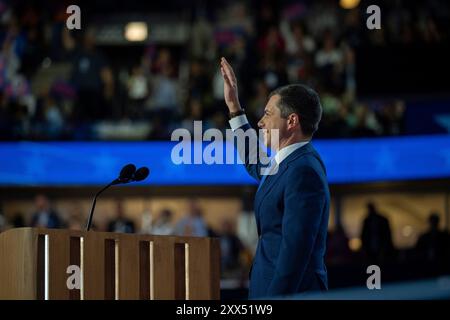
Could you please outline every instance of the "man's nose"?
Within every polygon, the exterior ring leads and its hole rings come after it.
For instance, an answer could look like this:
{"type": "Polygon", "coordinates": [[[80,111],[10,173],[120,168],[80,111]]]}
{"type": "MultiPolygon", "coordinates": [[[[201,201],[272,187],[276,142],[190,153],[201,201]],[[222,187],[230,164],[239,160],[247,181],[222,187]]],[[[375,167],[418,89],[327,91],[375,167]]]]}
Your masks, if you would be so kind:
{"type": "Polygon", "coordinates": [[[262,120],[263,119],[259,120],[257,126],[258,124],[258,127],[262,129],[263,127],[264,129],[264,124],[262,120]]]}

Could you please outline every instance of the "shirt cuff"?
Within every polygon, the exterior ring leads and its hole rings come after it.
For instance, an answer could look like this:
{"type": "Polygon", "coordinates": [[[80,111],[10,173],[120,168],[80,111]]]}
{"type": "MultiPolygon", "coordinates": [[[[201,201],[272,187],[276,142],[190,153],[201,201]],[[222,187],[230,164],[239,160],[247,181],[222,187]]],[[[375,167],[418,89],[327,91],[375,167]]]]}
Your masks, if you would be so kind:
{"type": "Polygon", "coordinates": [[[232,130],[234,131],[248,123],[248,121],[246,115],[244,114],[245,115],[240,115],[229,120],[229,123],[232,130]]]}

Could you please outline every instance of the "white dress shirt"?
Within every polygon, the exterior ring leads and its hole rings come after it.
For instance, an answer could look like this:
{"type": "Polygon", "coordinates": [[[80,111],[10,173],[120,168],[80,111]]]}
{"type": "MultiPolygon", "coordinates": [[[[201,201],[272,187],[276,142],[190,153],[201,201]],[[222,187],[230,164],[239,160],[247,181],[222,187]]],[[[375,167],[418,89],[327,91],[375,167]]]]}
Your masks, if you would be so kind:
{"type": "MultiPolygon", "coordinates": [[[[296,143],[295,143],[282,148],[276,154],[274,158],[277,164],[278,165],[291,154],[296,150],[302,147],[308,143],[310,141],[304,141],[296,143]]],[[[234,131],[246,124],[248,124],[248,121],[246,115],[240,115],[229,120],[230,128],[234,131]]]]}

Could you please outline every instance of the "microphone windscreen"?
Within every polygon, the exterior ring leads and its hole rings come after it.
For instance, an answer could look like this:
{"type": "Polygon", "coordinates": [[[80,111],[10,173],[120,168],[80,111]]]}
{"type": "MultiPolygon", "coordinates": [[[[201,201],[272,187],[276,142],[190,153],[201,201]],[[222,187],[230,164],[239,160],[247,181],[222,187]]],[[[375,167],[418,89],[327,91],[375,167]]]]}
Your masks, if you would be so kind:
{"type": "Polygon", "coordinates": [[[134,180],[137,181],[141,181],[147,178],[149,174],[149,169],[146,167],[141,167],[135,172],[134,176],[134,180]]]}

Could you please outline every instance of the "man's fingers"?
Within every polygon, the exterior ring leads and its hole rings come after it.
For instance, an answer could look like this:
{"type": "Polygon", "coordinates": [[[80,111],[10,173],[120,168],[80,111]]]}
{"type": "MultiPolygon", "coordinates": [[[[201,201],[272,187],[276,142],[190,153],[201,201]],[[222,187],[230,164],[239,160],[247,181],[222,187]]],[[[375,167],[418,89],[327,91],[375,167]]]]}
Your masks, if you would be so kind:
{"type": "Polygon", "coordinates": [[[227,76],[223,66],[221,66],[220,69],[221,73],[223,77],[226,82],[229,82],[229,80],[227,76]]]}
{"type": "Polygon", "coordinates": [[[231,66],[225,61],[224,63],[225,67],[224,66],[225,71],[230,78],[231,79],[235,79],[235,75],[231,66]]]}
{"type": "Polygon", "coordinates": [[[233,70],[231,66],[225,58],[222,58],[222,60],[225,66],[234,74],[233,70]]]}
{"type": "Polygon", "coordinates": [[[221,69],[224,80],[228,86],[233,87],[234,87],[233,83],[232,83],[227,75],[223,69],[222,67],[221,69]]]}
{"type": "Polygon", "coordinates": [[[231,80],[234,82],[236,82],[236,78],[233,70],[231,66],[224,57],[223,59],[222,57],[221,64],[229,78],[231,80]]]}

